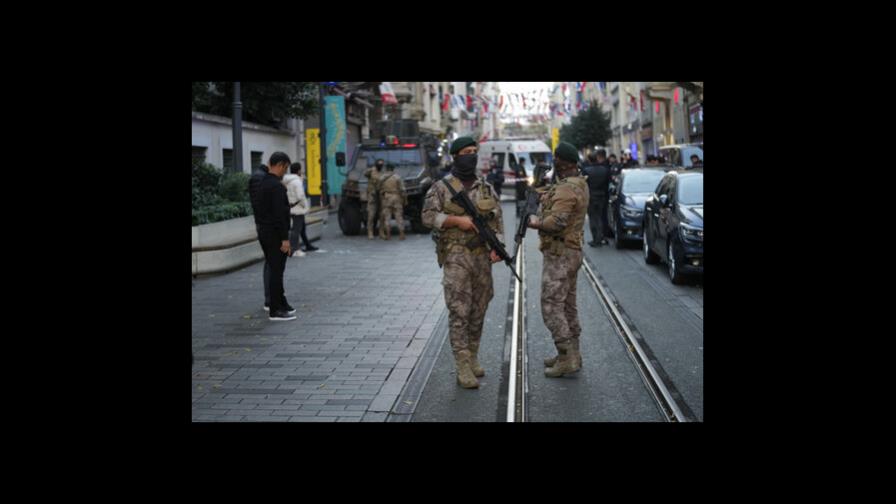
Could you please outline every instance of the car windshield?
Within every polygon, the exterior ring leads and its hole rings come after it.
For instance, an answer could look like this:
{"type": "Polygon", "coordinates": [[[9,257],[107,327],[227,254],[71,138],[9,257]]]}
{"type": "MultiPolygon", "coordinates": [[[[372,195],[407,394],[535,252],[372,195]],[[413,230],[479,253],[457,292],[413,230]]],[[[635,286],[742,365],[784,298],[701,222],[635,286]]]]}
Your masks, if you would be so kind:
{"type": "Polygon", "coordinates": [[[678,184],[678,203],[688,205],[703,205],[703,174],[693,174],[679,179],[678,184]]]}
{"type": "Polygon", "coordinates": [[[362,170],[375,165],[376,160],[382,159],[387,163],[392,163],[397,167],[411,165],[421,165],[422,161],[421,157],[420,150],[415,148],[407,149],[364,149],[359,152],[353,168],[362,170]]]}
{"type": "Polygon", "coordinates": [[[527,164],[535,165],[541,162],[550,165],[552,161],[552,157],[550,153],[546,152],[529,152],[527,158],[528,156],[529,161],[527,161],[527,164]]]}
{"type": "Polygon", "coordinates": [[[634,171],[626,172],[623,181],[622,190],[625,194],[648,193],[653,192],[664,175],[664,172],[659,170],[645,170],[643,171],[634,171]]]}
{"type": "Polygon", "coordinates": [[[528,176],[533,176],[535,166],[539,163],[543,163],[550,165],[552,161],[552,155],[548,152],[522,152],[518,154],[520,159],[526,159],[524,166],[528,176]]]}

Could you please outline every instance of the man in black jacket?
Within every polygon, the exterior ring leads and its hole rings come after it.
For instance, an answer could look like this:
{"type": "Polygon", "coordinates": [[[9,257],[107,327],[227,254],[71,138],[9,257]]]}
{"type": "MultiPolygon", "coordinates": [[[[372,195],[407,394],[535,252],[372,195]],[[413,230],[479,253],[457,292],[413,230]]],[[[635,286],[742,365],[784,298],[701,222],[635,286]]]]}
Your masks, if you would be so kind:
{"type": "Polygon", "coordinates": [[[269,171],[261,181],[259,187],[257,221],[258,229],[258,237],[266,259],[270,267],[270,309],[269,320],[276,321],[295,320],[295,311],[288,303],[284,295],[283,278],[287,257],[292,253],[288,235],[290,227],[289,205],[286,190],[281,181],[291,163],[290,158],[283,152],[274,152],[269,159],[269,171]]]}
{"type": "Polygon", "coordinates": [[[629,149],[624,149],[623,154],[622,164],[623,168],[638,168],[639,164],[632,156],[632,151],[629,149]]]}
{"type": "Polygon", "coordinates": [[[604,232],[607,227],[607,210],[609,194],[610,169],[605,150],[601,149],[588,155],[588,163],[583,166],[583,173],[586,175],[590,193],[589,197],[588,214],[589,225],[593,238],[589,245],[595,247],[609,243],[604,237],[604,232]]]}
{"type": "MultiPolygon", "coordinates": [[[[256,226],[256,231],[260,236],[259,217],[259,212],[260,188],[261,182],[269,171],[269,169],[266,165],[262,164],[251,174],[248,184],[248,190],[256,226]]],[[[270,268],[269,263],[265,259],[263,267],[264,305],[265,311],[269,311],[270,303],[270,292],[269,288],[270,276],[270,268]]]]}
{"type": "Polygon", "coordinates": [[[516,199],[516,214],[518,217],[522,214],[522,210],[525,206],[527,195],[528,182],[527,181],[528,176],[524,166],[525,158],[521,158],[518,163],[511,161],[510,165],[516,179],[515,187],[516,199]]]}
{"type": "Polygon", "coordinates": [[[501,190],[505,180],[502,169],[498,165],[495,159],[491,159],[490,162],[490,171],[485,180],[490,183],[498,196],[498,200],[500,203],[501,194],[501,190]]]}

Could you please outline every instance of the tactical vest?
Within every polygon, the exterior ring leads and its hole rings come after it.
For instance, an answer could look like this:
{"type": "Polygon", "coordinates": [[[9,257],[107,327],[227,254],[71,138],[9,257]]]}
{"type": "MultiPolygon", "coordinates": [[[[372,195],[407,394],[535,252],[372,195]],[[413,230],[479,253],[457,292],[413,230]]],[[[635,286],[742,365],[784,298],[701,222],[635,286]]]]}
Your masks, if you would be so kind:
{"type": "Polygon", "coordinates": [[[382,194],[400,194],[400,180],[394,172],[391,172],[386,174],[380,179],[379,184],[379,189],[382,194]]]}
{"type": "MultiPolygon", "coordinates": [[[[569,219],[567,226],[560,233],[550,233],[539,230],[540,242],[539,249],[556,254],[562,253],[564,248],[581,250],[584,239],[584,223],[588,204],[578,205],[569,219]]],[[[552,208],[555,203],[555,194],[557,189],[566,185],[572,185],[576,194],[582,199],[587,198],[588,192],[588,186],[584,177],[578,176],[572,176],[564,179],[550,188],[547,192],[548,196],[542,207],[542,222],[552,214],[552,208]]]]}
{"type": "MultiPolygon", "coordinates": [[[[476,255],[485,253],[486,249],[485,244],[475,231],[464,231],[456,227],[451,227],[439,231],[437,242],[437,253],[440,266],[444,263],[444,257],[452,247],[463,247],[476,255]]],[[[495,211],[498,205],[488,186],[482,183],[476,191],[471,190],[468,195],[479,213],[491,226],[495,218],[495,211]]],[[[451,201],[451,193],[446,188],[445,201],[442,212],[452,216],[469,216],[461,206],[451,201]]],[[[456,177],[445,177],[443,181],[450,184],[457,192],[464,190],[462,183],[456,177]]]]}

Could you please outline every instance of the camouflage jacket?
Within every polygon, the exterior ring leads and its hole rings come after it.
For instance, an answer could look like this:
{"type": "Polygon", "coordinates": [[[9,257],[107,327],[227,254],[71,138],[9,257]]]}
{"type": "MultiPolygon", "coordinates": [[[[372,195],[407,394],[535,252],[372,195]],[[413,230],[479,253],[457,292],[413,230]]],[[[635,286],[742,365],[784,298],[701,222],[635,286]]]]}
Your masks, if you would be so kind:
{"type": "Polygon", "coordinates": [[[365,170],[364,175],[369,181],[367,187],[367,194],[372,195],[378,193],[379,189],[379,181],[383,176],[383,172],[379,171],[374,166],[365,170]]]}
{"type": "Polygon", "coordinates": [[[404,198],[405,196],[404,182],[399,174],[393,171],[387,171],[386,173],[381,175],[379,179],[379,191],[383,194],[396,194],[404,198]]]}
{"type": "MultiPolygon", "coordinates": [[[[449,175],[433,184],[426,195],[422,213],[422,223],[427,227],[441,232],[441,236],[450,237],[456,235],[454,239],[459,242],[465,237],[469,239],[478,235],[475,231],[462,231],[457,228],[443,229],[443,224],[449,215],[459,216],[467,215],[460,206],[451,201],[452,195],[444,183],[451,183],[458,192],[463,189],[462,183],[455,176],[449,175]]],[[[465,190],[470,199],[487,221],[499,240],[504,243],[503,217],[499,199],[492,186],[481,177],[477,178],[469,189],[465,190]]]]}
{"type": "Polygon", "coordinates": [[[543,197],[543,203],[540,208],[538,217],[541,223],[539,234],[541,241],[541,251],[555,242],[564,243],[568,248],[581,249],[583,239],[584,223],[589,201],[589,191],[585,177],[579,176],[574,176],[566,178],[551,186],[543,197]]]}

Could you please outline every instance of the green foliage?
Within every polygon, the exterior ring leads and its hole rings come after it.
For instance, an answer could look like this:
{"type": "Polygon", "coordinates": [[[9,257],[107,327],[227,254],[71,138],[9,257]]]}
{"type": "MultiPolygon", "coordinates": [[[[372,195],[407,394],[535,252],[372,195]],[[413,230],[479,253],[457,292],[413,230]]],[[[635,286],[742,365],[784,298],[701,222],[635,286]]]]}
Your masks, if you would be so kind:
{"type": "Polygon", "coordinates": [[[561,127],[559,140],[569,142],[582,150],[597,145],[606,145],[611,137],[610,122],[610,115],[602,110],[599,103],[593,101],[587,110],[581,112],[572,119],[571,123],[561,127]]]}
{"type": "Polygon", "coordinates": [[[221,197],[230,202],[249,202],[248,185],[249,175],[241,172],[228,174],[221,178],[219,186],[219,193],[221,197]]]}
{"type": "MultiPolygon", "coordinates": [[[[240,101],[242,103],[243,119],[252,122],[278,127],[282,120],[291,117],[304,118],[317,113],[319,108],[318,83],[312,82],[241,82],[240,101]]],[[[228,117],[232,117],[233,97],[233,82],[192,82],[192,110],[228,117]]]]}
{"type": "Polygon", "coordinates": [[[252,211],[248,193],[248,175],[244,173],[233,173],[224,175],[213,165],[199,161],[192,161],[192,225],[207,224],[252,215],[252,211]]]}
{"type": "Polygon", "coordinates": [[[220,196],[219,186],[221,178],[221,172],[212,165],[197,160],[193,160],[192,165],[192,208],[197,209],[204,206],[219,204],[223,202],[220,196]]]}
{"type": "Polygon", "coordinates": [[[252,210],[250,202],[226,202],[219,204],[205,206],[198,209],[194,208],[192,211],[192,226],[223,221],[252,215],[252,210]]]}

